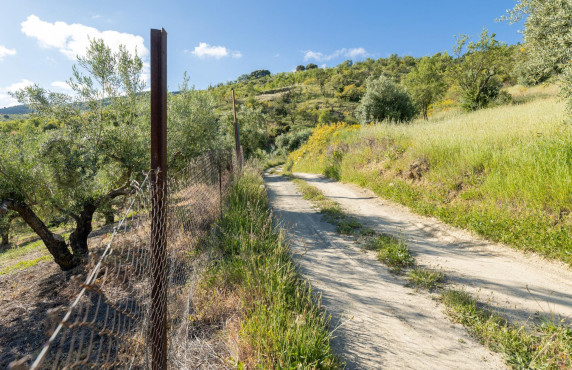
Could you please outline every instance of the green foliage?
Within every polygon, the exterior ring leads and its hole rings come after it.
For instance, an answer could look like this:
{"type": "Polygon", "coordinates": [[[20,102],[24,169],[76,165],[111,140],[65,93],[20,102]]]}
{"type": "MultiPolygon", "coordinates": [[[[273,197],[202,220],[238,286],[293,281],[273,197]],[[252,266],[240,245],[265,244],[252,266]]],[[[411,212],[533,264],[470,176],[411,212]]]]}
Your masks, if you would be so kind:
{"type": "Polygon", "coordinates": [[[456,63],[452,66],[451,75],[453,79],[453,83],[458,83],[462,91],[461,104],[466,111],[472,111],[486,107],[494,101],[498,96],[502,86],[502,82],[500,78],[501,73],[505,73],[507,67],[511,65],[510,61],[511,53],[507,45],[496,40],[494,34],[490,34],[484,28],[478,41],[469,41],[468,35],[462,35],[458,37],[456,46],[453,49],[459,58],[456,63]],[[462,51],[466,48],[466,52],[461,56],[462,51]]]}
{"type": "Polygon", "coordinates": [[[572,30],[569,26],[572,22],[572,4],[567,0],[517,0],[517,3],[513,9],[507,11],[507,15],[503,19],[514,23],[524,19],[524,38],[525,46],[523,51],[527,54],[526,66],[528,75],[531,81],[537,83],[554,73],[561,73],[570,66],[572,57],[572,30]]]}
{"type": "MultiPolygon", "coordinates": [[[[245,157],[249,157],[253,155],[258,148],[266,147],[268,140],[268,126],[265,118],[262,112],[261,108],[252,108],[242,105],[237,113],[237,119],[239,123],[240,131],[240,140],[245,157]]],[[[229,113],[227,120],[228,137],[234,137],[233,115],[229,113]]]]}
{"type": "MultiPolygon", "coordinates": [[[[395,125],[385,124],[362,127],[358,130],[327,130],[328,125],[314,130],[322,133],[318,140],[312,136],[299,150],[292,153],[293,171],[328,174],[334,171],[335,178],[368,187],[381,196],[400,202],[421,214],[432,215],[453,225],[469,229],[494,241],[499,241],[523,250],[533,251],[572,264],[572,239],[568,238],[572,230],[571,198],[572,166],[570,156],[572,144],[572,127],[563,124],[565,117],[564,105],[552,97],[541,96],[536,100],[517,105],[510,105],[453,116],[430,125],[418,121],[410,125],[395,125]],[[337,157],[335,171],[331,167],[334,152],[337,157]]],[[[534,91],[545,91],[538,86],[534,91]]]]}
{"type": "Polygon", "coordinates": [[[421,109],[424,118],[428,120],[428,107],[442,97],[448,88],[445,78],[445,73],[451,58],[446,54],[439,54],[429,57],[422,58],[418,61],[416,66],[405,78],[405,83],[409,92],[415,100],[421,109]]]}
{"type": "Polygon", "coordinates": [[[514,8],[508,11],[508,15],[503,19],[515,22],[525,18],[524,27],[525,52],[527,57],[524,63],[523,72],[526,82],[537,83],[547,79],[550,75],[559,74],[562,85],[562,96],[566,99],[569,112],[572,112],[572,27],[572,2],[565,0],[518,0],[514,8]]]}
{"type": "Polygon", "coordinates": [[[304,65],[299,65],[296,67],[296,71],[298,72],[301,71],[305,71],[306,69],[304,65]]]}
{"type": "Polygon", "coordinates": [[[276,145],[279,150],[284,154],[291,152],[299,148],[301,144],[307,141],[312,132],[311,128],[304,129],[293,131],[277,136],[275,140],[276,145]]]}
{"type": "Polygon", "coordinates": [[[306,70],[317,69],[318,67],[317,65],[313,63],[310,63],[306,65],[305,68],[306,70]]]}
{"type": "Polygon", "coordinates": [[[251,72],[249,76],[249,79],[259,79],[271,75],[270,71],[266,70],[256,70],[252,72],[251,72]]]}
{"type": "Polygon", "coordinates": [[[368,242],[367,248],[370,249],[377,250],[378,254],[378,259],[389,267],[391,272],[398,273],[403,269],[414,265],[414,257],[411,255],[407,246],[402,240],[386,234],[383,234],[372,238],[368,242]]]}
{"type": "Polygon", "coordinates": [[[354,84],[349,84],[351,85],[344,86],[343,90],[340,92],[336,92],[335,96],[341,99],[351,102],[358,102],[364,94],[364,90],[362,86],[358,87],[354,84]]]}
{"type": "Polygon", "coordinates": [[[445,281],[445,276],[443,272],[435,270],[420,268],[418,267],[408,272],[408,279],[410,284],[415,287],[420,287],[429,290],[435,289],[436,288],[445,281]]]}
{"type": "Polygon", "coordinates": [[[331,110],[325,108],[320,111],[320,113],[318,119],[318,124],[328,124],[337,121],[336,117],[334,117],[331,111],[331,110]]]}
{"type": "Polygon", "coordinates": [[[215,110],[216,104],[212,94],[208,91],[198,91],[188,85],[188,77],[185,73],[182,85],[179,88],[178,94],[170,94],[168,101],[168,131],[169,169],[175,170],[186,167],[191,159],[206,151],[223,147],[225,145],[222,141],[222,129],[220,120],[215,110]]]}
{"type": "Polygon", "coordinates": [[[373,121],[388,121],[397,123],[410,121],[417,113],[416,108],[410,96],[406,90],[395,83],[388,77],[381,75],[378,79],[370,78],[367,81],[367,86],[365,94],[356,110],[356,117],[364,124],[373,121]]]}
{"type": "MultiPolygon", "coordinates": [[[[36,85],[25,88],[13,94],[19,101],[29,106],[35,113],[29,124],[21,125],[20,130],[1,136],[3,150],[0,154],[0,202],[10,201],[19,203],[27,217],[19,211],[24,221],[38,224],[38,217],[54,216],[73,217],[79,225],[73,239],[80,242],[71,246],[74,251],[85,249],[83,242],[90,230],[93,212],[124,192],[116,189],[127,189],[132,180],[140,179],[149,162],[148,115],[141,95],[144,85],[141,75],[143,64],[140,58],[129,54],[123,46],[115,53],[100,40],[92,40],[84,57],[79,57],[68,85],[76,92],[74,97],[63,94],[50,92],[36,85]],[[85,220],[85,225],[80,226],[80,219],[85,220]]],[[[55,259],[64,269],[73,267],[68,259],[55,259]]],[[[54,242],[54,236],[43,231],[44,242],[54,242]]],[[[53,243],[50,252],[65,253],[60,243],[57,250],[53,243]]]]}
{"type": "Polygon", "coordinates": [[[518,327],[509,323],[500,316],[480,306],[470,294],[464,291],[454,290],[448,290],[440,297],[454,320],[464,325],[484,344],[493,350],[503,353],[508,364],[515,369],[563,369],[572,367],[572,330],[568,325],[546,322],[534,327],[536,333],[532,334],[525,330],[524,326],[518,327]]]}
{"type": "Polygon", "coordinates": [[[289,254],[288,247],[278,229],[274,226],[262,180],[260,176],[247,169],[246,174],[232,186],[227,208],[212,246],[220,252],[220,256],[207,274],[210,278],[205,279],[212,284],[221,284],[220,289],[213,285],[212,289],[234,290],[240,294],[241,309],[245,312],[241,324],[240,335],[255,360],[254,367],[267,368],[336,368],[340,365],[333,354],[329,344],[330,334],[327,329],[328,319],[324,311],[320,309],[318,299],[311,289],[299,276],[289,254]]]}

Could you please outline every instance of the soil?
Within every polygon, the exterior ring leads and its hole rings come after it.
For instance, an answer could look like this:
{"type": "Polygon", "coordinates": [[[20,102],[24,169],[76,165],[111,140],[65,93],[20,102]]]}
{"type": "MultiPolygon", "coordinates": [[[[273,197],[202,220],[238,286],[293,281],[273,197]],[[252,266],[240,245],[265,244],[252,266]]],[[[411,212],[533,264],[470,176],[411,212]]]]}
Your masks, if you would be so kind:
{"type": "MultiPolygon", "coordinates": [[[[86,269],[81,266],[66,272],[62,271],[52,260],[43,260],[32,266],[0,276],[0,369],[6,369],[11,362],[28,356],[27,364],[37,355],[53,330],[80,289],[80,283],[86,279],[86,269]]],[[[45,254],[45,246],[4,262],[3,266],[8,264],[13,265],[21,261],[33,259],[45,254]]],[[[112,225],[93,232],[90,236],[90,243],[96,251],[99,247],[106,233],[112,231],[112,225]]],[[[34,238],[26,242],[34,242],[34,238]]]]}
{"type": "MultiPolygon", "coordinates": [[[[322,217],[309,201],[303,199],[293,183],[283,176],[267,174],[265,178],[272,207],[289,238],[291,248],[301,272],[322,295],[322,304],[332,317],[333,338],[332,343],[334,351],[342,357],[349,369],[398,368],[431,369],[503,369],[505,366],[500,355],[493,353],[473,339],[462,326],[451,322],[444,312],[443,307],[431,294],[408,288],[403,277],[392,274],[377,259],[374,252],[365,250],[356,245],[354,240],[337,234],[335,226],[322,221],[322,217]]],[[[298,175],[317,186],[322,184],[329,185],[325,195],[331,196],[330,187],[337,191],[333,198],[337,201],[346,200],[342,205],[374,202],[376,198],[362,193],[350,192],[344,184],[334,183],[313,175],[298,175]]],[[[367,226],[384,225],[372,218],[367,226]]],[[[411,222],[403,219],[403,226],[411,222]]],[[[319,186],[323,191],[327,186],[319,186]]]]}

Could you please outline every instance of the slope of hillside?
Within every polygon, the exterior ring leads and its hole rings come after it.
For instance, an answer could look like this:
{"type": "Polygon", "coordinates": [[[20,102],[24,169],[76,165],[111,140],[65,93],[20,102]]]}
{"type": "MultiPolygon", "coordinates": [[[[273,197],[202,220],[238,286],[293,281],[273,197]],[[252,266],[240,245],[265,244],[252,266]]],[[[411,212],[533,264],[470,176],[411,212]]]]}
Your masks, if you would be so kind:
{"type": "Polygon", "coordinates": [[[572,242],[569,237],[572,229],[572,128],[567,122],[563,103],[552,97],[542,97],[525,103],[488,109],[468,114],[453,115],[438,122],[426,123],[418,121],[410,125],[393,125],[381,124],[364,127],[340,125],[334,128],[327,126],[315,130],[308,143],[291,155],[295,171],[320,173],[349,182],[354,182],[370,188],[380,195],[397,201],[422,214],[436,216],[453,225],[467,228],[495,241],[500,241],[524,250],[535,251],[545,256],[572,263],[572,242]]]}

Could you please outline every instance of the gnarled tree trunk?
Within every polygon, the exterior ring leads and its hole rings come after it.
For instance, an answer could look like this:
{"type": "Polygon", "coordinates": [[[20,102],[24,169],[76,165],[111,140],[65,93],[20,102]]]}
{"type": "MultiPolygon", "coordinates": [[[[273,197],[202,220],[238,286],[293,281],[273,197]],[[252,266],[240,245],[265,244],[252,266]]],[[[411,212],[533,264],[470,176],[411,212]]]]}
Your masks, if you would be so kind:
{"type": "Polygon", "coordinates": [[[76,229],[70,234],[69,245],[65,241],[63,237],[50,231],[50,230],[27,203],[10,199],[4,200],[0,200],[0,215],[5,214],[6,210],[11,210],[17,213],[34,231],[42,240],[56,262],[63,271],[69,270],[86,261],[89,253],[88,246],[88,237],[92,230],[92,226],[93,216],[98,207],[104,206],[116,197],[131,194],[129,183],[120,188],[111,191],[101,198],[84,203],[80,215],[72,215],[76,223],[76,229]]]}
{"type": "Polygon", "coordinates": [[[22,218],[34,231],[41,238],[48,250],[54,258],[55,262],[59,265],[62,270],[69,270],[75,267],[79,264],[79,260],[74,257],[69,250],[65,241],[61,236],[51,232],[41,219],[37,216],[30,206],[25,203],[11,200],[3,203],[10,209],[18,213],[22,218]]]}
{"type": "Polygon", "coordinates": [[[76,229],[70,234],[69,243],[75,258],[81,261],[85,261],[88,255],[88,237],[92,230],[92,224],[93,216],[97,208],[94,204],[88,203],[84,207],[81,213],[76,219],[76,229]]]}

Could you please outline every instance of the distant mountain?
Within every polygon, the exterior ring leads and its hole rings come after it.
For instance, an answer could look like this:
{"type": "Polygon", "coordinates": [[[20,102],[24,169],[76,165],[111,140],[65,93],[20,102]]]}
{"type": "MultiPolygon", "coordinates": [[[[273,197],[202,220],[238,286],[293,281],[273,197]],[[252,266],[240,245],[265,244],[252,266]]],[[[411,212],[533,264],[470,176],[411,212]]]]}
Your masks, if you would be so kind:
{"type": "Polygon", "coordinates": [[[3,108],[0,108],[0,115],[8,115],[23,114],[27,114],[31,113],[31,111],[27,106],[23,105],[19,105],[15,106],[3,108]]]}

